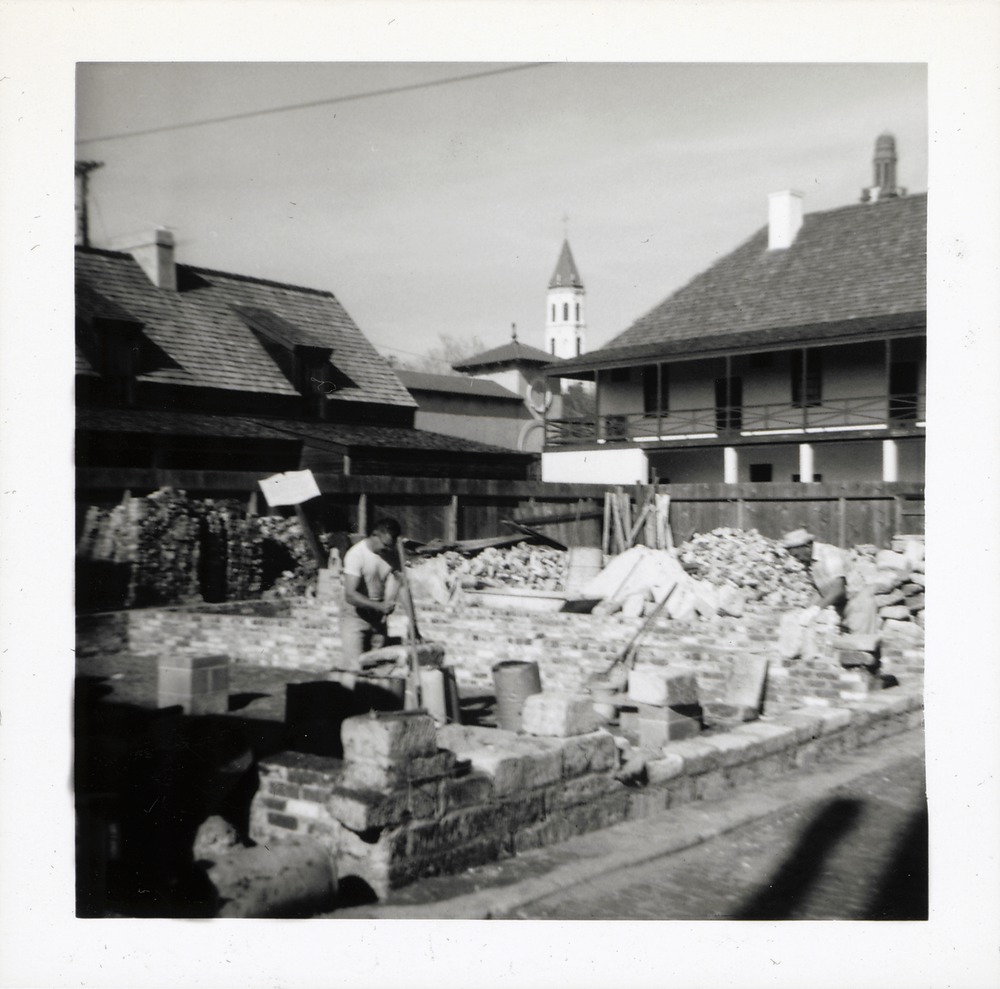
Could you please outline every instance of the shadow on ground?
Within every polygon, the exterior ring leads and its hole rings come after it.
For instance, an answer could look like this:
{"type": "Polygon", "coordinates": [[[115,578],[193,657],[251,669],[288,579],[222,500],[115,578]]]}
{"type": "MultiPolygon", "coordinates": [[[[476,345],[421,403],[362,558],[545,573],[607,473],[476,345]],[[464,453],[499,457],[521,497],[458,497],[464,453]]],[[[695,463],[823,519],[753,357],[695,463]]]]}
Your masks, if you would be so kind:
{"type": "MultiPolygon", "coordinates": [[[[828,802],[812,819],[801,835],[794,849],[765,885],[728,918],[735,920],[765,920],[770,921],[804,919],[810,895],[827,870],[830,858],[839,842],[848,838],[862,812],[862,801],[855,799],[837,798],[828,802]]],[[[898,845],[876,884],[876,888],[859,920],[926,920],[928,916],[928,836],[926,807],[912,813],[898,845]]]]}

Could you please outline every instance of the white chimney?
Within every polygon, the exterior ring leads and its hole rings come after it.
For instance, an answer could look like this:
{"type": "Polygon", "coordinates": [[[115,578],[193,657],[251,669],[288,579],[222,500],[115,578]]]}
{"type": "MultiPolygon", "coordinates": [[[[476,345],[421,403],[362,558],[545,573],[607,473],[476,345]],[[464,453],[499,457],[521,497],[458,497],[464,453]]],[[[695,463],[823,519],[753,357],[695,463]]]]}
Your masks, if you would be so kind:
{"type": "Polygon", "coordinates": [[[117,240],[114,244],[114,249],[130,253],[142,268],[151,282],[159,288],[171,291],[177,291],[176,270],[174,252],[175,241],[172,233],[163,227],[144,234],[133,234],[117,240]]]}
{"type": "Polygon", "coordinates": [[[772,250],[779,249],[786,249],[791,246],[803,222],[803,194],[792,190],[769,193],[769,213],[768,248],[772,250]]]}

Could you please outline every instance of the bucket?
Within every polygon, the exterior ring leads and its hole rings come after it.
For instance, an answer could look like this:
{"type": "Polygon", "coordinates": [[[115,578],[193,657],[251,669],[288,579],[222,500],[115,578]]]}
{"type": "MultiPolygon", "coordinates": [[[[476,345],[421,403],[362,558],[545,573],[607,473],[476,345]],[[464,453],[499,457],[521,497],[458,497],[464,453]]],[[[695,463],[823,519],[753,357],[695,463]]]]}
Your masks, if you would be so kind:
{"type": "Polygon", "coordinates": [[[600,547],[573,547],[568,550],[565,586],[565,592],[568,597],[578,596],[581,590],[595,577],[603,570],[603,554],[600,547]]]}
{"type": "Polygon", "coordinates": [[[514,661],[503,661],[493,666],[493,673],[496,697],[496,707],[498,728],[515,732],[520,730],[522,723],[521,717],[526,697],[542,692],[539,667],[536,662],[514,661]]]}

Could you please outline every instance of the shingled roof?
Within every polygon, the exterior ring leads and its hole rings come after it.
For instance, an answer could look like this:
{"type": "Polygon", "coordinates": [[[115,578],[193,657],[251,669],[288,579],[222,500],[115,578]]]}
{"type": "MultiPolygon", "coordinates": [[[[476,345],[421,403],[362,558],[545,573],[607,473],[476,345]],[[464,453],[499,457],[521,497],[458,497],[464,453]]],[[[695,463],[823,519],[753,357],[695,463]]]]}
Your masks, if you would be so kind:
{"type": "Polygon", "coordinates": [[[216,415],[199,412],[95,408],[80,408],[77,412],[77,429],[100,433],[172,436],[177,437],[224,437],[236,439],[277,440],[336,447],[348,453],[353,449],[407,450],[467,453],[484,453],[522,456],[514,451],[463,438],[417,429],[375,425],[353,425],[247,415],[216,415]]]}
{"type": "Polygon", "coordinates": [[[357,387],[340,388],[328,398],[332,402],[360,402],[412,408],[417,405],[382,356],[371,345],[332,293],[181,264],[177,264],[178,292],[156,288],[130,254],[78,246],[76,255],[78,296],[84,307],[83,317],[124,313],[142,324],[142,333],[175,362],[140,374],[139,380],[217,389],[277,395],[295,395],[297,391],[267,351],[252,323],[296,344],[331,348],[331,363],[357,387]]]}
{"type": "Polygon", "coordinates": [[[902,329],[924,322],[926,310],[926,193],[808,214],[791,247],[769,251],[766,227],[648,312],[597,351],[551,366],[554,372],[594,366],[613,360],[734,347],[825,339],[853,332],[902,329]]]}
{"type": "Polygon", "coordinates": [[[464,373],[471,373],[501,366],[514,366],[519,363],[537,365],[550,364],[553,360],[553,356],[540,349],[521,343],[515,339],[501,346],[494,348],[452,365],[454,370],[464,373]]]}
{"type": "Polygon", "coordinates": [[[472,378],[464,375],[447,375],[408,371],[398,371],[397,375],[410,392],[424,391],[489,398],[509,401],[518,403],[522,401],[521,397],[493,380],[472,378]]]}

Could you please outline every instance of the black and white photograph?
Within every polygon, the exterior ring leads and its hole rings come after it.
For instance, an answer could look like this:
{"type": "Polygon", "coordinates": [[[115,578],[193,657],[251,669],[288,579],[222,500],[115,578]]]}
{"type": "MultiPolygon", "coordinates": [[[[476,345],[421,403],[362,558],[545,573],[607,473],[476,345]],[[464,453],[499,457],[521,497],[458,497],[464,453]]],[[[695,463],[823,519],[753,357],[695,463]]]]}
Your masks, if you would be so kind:
{"type": "MultiPolygon", "coordinates": [[[[909,44],[821,40],[836,3],[812,5],[814,49],[774,51],[784,5],[763,6],[744,47],[706,43],[725,3],[690,24],[694,45],[621,43],[595,54],[596,25],[566,25],[584,7],[560,2],[534,16],[518,4],[464,4],[452,44],[378,41],[406,13],[392,5],[317,4],[316,28],[365,22],[356,44],[286,40],[311,19],[299,8],[268,44],[269,5],[164,4],[193,23],[254,25],[256,43],[177,44],[161,13],[143,12],[172,42],[59,43],[55,78],[59,242],[18,243],[52,256],[11,286],[20,314],[37,313],[38,355],[5,324],[5,353],[44,362],[57,385],[49,416],[5,366],[6,404],[33,433],[39,497],[23,498],[23,441],[6,446],[5,575],[27,558],[39,640],[28,674],[5,649],[2,727],[41,741],[37,761],[3,774],[3,862],[11,860],[10,815],[29,777],[51,803],[52,897],[36,909],[90,945],[84,973],[18,951],[3,985],[602,985],[617,970],[624,985],[990,986],[996,903],[942,932],[952,899],[997,876],[996,842],[974,854],[965,832],[996,825],[995,720],[976,699],[995,695],[997,401],[987,368],[996,366],[995,285],[963,282],[965,258],[996,275],[998,138],[973,108],[951,103],[968,71],[950,48],[938,59],[928,15],[909,44]],[[562,43],[493,45],[463,40],[516,7],[523,28],[566,30],[562,43]],[[18,701],[53,686],[45,721],[18,701]]],[[[22,578],[4,581],[4,611],[30,611],[22,578]]],[[[639,4],[621,19],[596,4],[597,23],[637,28],[639,4]]],[[[920,6],[873,4],[878,26],[920,6]]],[[[971,22],[996,23],[996,7],[970,3],[971,22]]]]}

